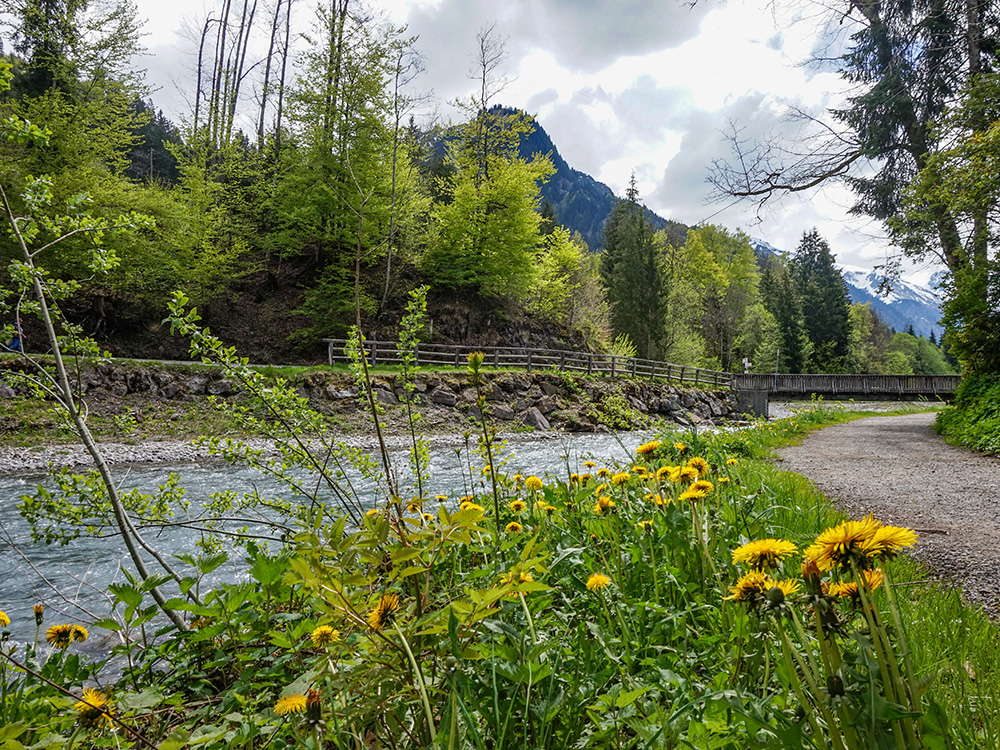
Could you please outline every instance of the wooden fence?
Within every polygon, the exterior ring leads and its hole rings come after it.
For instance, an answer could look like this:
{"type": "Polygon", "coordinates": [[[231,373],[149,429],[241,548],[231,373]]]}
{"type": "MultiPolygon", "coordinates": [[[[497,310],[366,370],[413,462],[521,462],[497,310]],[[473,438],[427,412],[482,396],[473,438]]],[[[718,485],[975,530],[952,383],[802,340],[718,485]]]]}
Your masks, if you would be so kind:
{"type": "MultiPolygon", "coordinates": [[[[614,377],[626,376],[665,380],[698,387],[728,388],[732,387],[732,374],[638,358],[564,350],[553,350],[532,348],[478,347],[420,343],[416,351],[418,365],[424,366],[464,366],[471,352],[482,352],[485,356],[484,364],[495,369],[504,368],[535,370],[549,369],[614,377]]],[[[395,342],[366,341],[366,352],[372,365],[399,364],[402,359],[395,342]]],[[[327,343],[329,364],[347,362],[344,348],[347,342],[343,339],[323,339],[327,343]]]]}
{"type": "MultiPolygon", "coordinates": [[[[420,343],[416,349],[417,363],[422,366],[441,367],[463,367],[471,352],[483,352],[486,367],[534,370],[547,369],[613,377],[624,376],[665,380],[697,387],[730,388],[740,391],[764,391],[773,396],[808,397],[813,394],[829,397],[933,397],[953,395],[961,378],[956,375],[864,375],[842,374],[734,374],[638,358],[564,350],[500,347],[478,347],[420,343]]],[[[403,360],[395,342],[366,341],[366,352],[372,365],[397,365],[403,360]]],[[[346,362],[345,339],[323,339],[327,343],[329,364],[346,362]]]]}

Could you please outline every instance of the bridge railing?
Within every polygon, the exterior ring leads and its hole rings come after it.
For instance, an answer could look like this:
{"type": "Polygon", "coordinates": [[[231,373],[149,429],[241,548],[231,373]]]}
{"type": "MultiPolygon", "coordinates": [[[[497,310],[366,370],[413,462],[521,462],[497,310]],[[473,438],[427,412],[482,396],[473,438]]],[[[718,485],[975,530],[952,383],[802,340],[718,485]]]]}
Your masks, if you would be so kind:
{"type": "Polygon", "coordinates": [[[773,394],[807,396],[813,393],[835,396],[879,396],[917,394],[932,395],[953,393],[959,384],[960,375],[890,375],[836,374],[733,374],[733,388],[740,390],[767,391],[773,394]]]}
{"type": "MultiPolygon", "coordinates": [[[[423,366],[463,366],[471,352],[482,352],[485,356],[484,364],[489,367],[534,370],[550,369],[606,376],[626,376],[665,380],[698,387],[732,388],[733,376],[729,373],[638,358],[565,350],[555,350],[535,348],[487,347],[420,343],[416,349],[417,363],[423,366]]],[[[402,359],[396,342],[380,341],[366,341],[366,352],[372,365],[400,364],[402,359]]],[[[343,349],[348,342],[344,339],[322,339],[328,345],[328,360],[330,365],[348,361],[343,349]]]]}

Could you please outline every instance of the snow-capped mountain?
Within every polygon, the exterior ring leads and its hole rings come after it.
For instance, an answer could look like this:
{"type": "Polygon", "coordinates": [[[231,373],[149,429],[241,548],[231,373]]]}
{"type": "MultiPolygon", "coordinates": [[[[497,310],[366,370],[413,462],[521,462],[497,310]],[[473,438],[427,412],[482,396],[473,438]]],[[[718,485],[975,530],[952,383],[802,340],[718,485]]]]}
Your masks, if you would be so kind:
{"type": "Polygon", "coordinates": [[[868,303],[884,323],[898,331],[906,331],[911,324],[917,335],[928,336],[932,333],[939,338],[942,333],[940,300],[933,289],[902,279],[893,282],[891,289],[887,294],[881,295],[877,291],[883,277],[874,271],[852,266],[840,266],[852,302],[868,303]]]}
{"type": "MultiPolygon", "coordinates": [[[[911,325],[917,335],[929,336],[933,332],[938,339],[942,333],[940,300],[935,291],[940,285],[945,272],[935,273],[927,286],[901,279],[893,283],[891,291],[884,295],[877,293],[882,277],[874,271],[854,266],[840,265],[840,269],[844,278],[852,302],[869,303],[882,321],[897,331],[906,331],[911,325]]],[[[788,253],[760,239],[751,238],[751,244],[759,257],[777,256],[785,258],[788,253]]]]}

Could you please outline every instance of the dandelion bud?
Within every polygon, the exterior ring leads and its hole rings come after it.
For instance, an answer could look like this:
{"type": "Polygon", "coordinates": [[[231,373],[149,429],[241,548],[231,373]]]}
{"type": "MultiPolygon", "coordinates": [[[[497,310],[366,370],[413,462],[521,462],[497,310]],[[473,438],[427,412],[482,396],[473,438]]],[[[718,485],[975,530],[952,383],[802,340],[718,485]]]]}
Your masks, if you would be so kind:
{"type": "Polygon", "coordinates": [[[43,622],[45,605],[37,604],[33,607],[36,625],[37,626],[41,626],[43,622]]]}
{"type": "Polygon", "coordinates": [[[776,609],[785,603],[785,592],[778,586],[772,586],[766,593],[766,598],[771,608],[776,609]]]}
{"type": "Polygon", "coordinates": [[[843,681],[840,676],[834,674],[827,677],[827,688],[828,692],[831,697],[839,697],[844,696],[845,692],[843,681]]]}

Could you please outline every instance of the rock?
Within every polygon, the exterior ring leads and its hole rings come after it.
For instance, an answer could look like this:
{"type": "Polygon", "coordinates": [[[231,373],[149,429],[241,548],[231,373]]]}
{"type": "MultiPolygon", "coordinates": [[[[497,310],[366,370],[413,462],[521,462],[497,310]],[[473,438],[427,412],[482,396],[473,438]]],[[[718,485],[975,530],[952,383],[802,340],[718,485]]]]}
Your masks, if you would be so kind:
{"type": "Polygon", "coordinates": [[[13,388],[3,383],[0,383],[0,399],[6,399],[13,398],[17,395],[13,388]]]}
{"type": "Polygon", "coordinates": [[[390,405],[398,403],[398,399],[395,393],[382,387],[377,387],[373,389],[375,397],[384,404],[390,405]]]}
{"type": "Polygon", "coordinates": [[[525,422],[530,426],[538,430],[545,431],[549,430],[551,426],[549,422],[543,414],[535,407],[530,407],[525,414],[525,422]]]}
{"type": "Polygon", "coordinates": [[[338,388],[335,384],[328,384],[325,388],[323,392],[328,399],[335,400],[352,399],[357,398],[358,394],[357,389],[352,387],[348,388],[338,388]]]}
{"type": "Polygon", "coordinates": [[[234,391],[232,382],[226,379],[209,382],[206,387],[206,392],[210,395],[225,397],[232,395],[234,391]]]}
{"type": "Polygon", "coordinates": [[[499,419],[508,421],[513,420],[516,416],[515,410],[507,404],[503,403],[496,403],[491,405],[490,411],[493,416],[499,419]]]}
{"type": "Polygon", "coordinates": [[[203,395],[206,391],[206,387],[209,381],[209,376],[201,373],[197,373],[188,376],[185,381],[185,388],[188,393],[194,395],[203,395]]]}
{"type": "Polygon", "coordinates": [[[438,404],[451,407],[455,406],[458,400],[458,396],[453,391],[446,387],[442,386],[435,389],[430,395],[430,399],[432,403],[438,404]]]}
{"type": "Polygon", "coordinates": [[[546,382],[541,382],[540,387],[542,393],[548,396],[553,396],[560,392],[560,388],[558,385],[552,383],[546,382]]]}
{"type": "Polygon", "coordinates": [[[549,414],[555,411],[559,408],[559,404],[556,399],[551,396],[548,396],[538,399],[534,406],[542,414],[549,414]]]}

